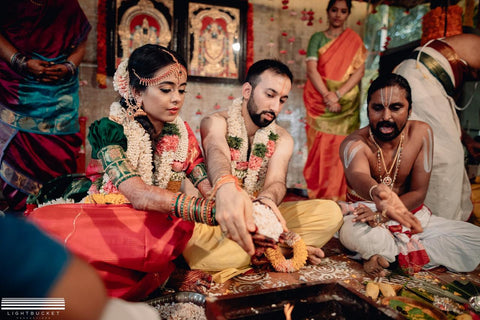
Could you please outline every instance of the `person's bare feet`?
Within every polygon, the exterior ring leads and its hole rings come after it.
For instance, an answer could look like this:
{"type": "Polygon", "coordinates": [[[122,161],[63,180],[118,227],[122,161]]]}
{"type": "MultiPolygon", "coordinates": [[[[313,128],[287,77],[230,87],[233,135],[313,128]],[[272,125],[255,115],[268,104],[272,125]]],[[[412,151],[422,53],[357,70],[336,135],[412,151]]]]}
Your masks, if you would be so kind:
{"type": "Polygon", "coordinates": [[[383,277],[387,275],[387,270],[384,270],[390,266],[389,262],[383,257],[379,255],[375,255],[370,258],[370,259],[365,261],[363,265],[366,273],[375,277],[383,277]]]}
{"type": "Polygon", "coordinates": [[[321,260],[321,258],[325,258],[325,254],[321,248],[319,248],[311,246],[307,246],[308,258],[308,262],[313,265],[317,265],[320,264],[321,260]]]}

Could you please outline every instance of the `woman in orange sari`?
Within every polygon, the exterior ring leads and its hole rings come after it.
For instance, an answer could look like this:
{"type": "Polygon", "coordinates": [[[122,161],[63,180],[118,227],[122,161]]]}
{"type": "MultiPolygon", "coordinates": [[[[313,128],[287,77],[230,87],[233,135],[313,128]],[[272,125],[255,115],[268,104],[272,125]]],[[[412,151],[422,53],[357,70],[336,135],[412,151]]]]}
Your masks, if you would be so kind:
{"type": "Polygon", "coordinates": [[[339,147],[344,138],[359,127],[359,112],[360,92],[358,84],[363,76],[366,51],[362,39],[352,30],[343,26],[351,11],[351,0],[330,0],[327,7],[329,26],[327,30],[313,34],[309,42],[307,57],[307,81],[305,85],[303,98],[307,113],[307,121],[306,130],[307,136],[308,156],[303,173],[307,183],[309,198],[323,198],[337,200],[345,200],[346,184],[342,165],[339,156],[339,147]]]}

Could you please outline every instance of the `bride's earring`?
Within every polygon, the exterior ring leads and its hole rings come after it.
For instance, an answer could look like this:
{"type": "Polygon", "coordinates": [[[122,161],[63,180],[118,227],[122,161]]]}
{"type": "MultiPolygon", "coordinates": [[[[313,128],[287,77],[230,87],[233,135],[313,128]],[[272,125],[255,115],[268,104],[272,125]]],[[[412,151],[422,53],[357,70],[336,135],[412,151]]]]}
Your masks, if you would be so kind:
{"type": "Polygon", "coordinates": [[[128,107],[126,111],[127,112],[127,116],[131,119],[133,119],[138,116],[145,116],[147,115],[143,109],[143,103],[141,98],[140,97],[134,98],[136,97],[132,97],[128,99],[126,99],[126,100],[128,107]]]}

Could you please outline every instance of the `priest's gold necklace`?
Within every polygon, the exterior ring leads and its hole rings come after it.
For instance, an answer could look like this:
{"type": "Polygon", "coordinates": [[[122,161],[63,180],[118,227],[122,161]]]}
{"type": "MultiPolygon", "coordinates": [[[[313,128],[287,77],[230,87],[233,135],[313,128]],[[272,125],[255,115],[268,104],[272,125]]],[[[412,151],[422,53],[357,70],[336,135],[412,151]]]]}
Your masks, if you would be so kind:
{"type": "Polygon", "coordinates": [[[377,148],[377,156],[378,170],[380,182],[386,185],[392,189],[397,177],[400,165],[402,149],[403,149],[404,133],[402,133],[399,144],[397,147],[397,150],[390,168],[388,171],[387,168],[382,150],[375,140],[372,133],[371,128],[369,128],[369,134],[371,139],[377,148]],[[382,163],[385,170],[385,174],[383,177],[381,173],[382,169],[382,163]],[[391,172],[395,166],[395,170],[393,178],[391,176],[391,172]]]}

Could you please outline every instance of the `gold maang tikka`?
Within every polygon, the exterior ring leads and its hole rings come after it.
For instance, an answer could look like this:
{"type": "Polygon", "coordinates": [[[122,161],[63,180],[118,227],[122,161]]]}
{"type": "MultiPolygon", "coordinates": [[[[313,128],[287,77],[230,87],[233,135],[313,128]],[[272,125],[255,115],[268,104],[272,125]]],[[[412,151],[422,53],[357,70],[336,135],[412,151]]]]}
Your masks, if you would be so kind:
{"type": "Polygon", "coordinates": [[[156,77],[152,78],[145,78],[140,76],[136,73],[135,69],[132,69],[134,75],[138,78],[141,85],[147,86],[156,86],[160,84],[163,80],[174,73],[179,83],[184,73],[186,74],[187,72],[184,66],[178,62],[174,55],[167,51],[166,52],[171,56],[174,62],[165,73],[161,74],[156,77]]]}

